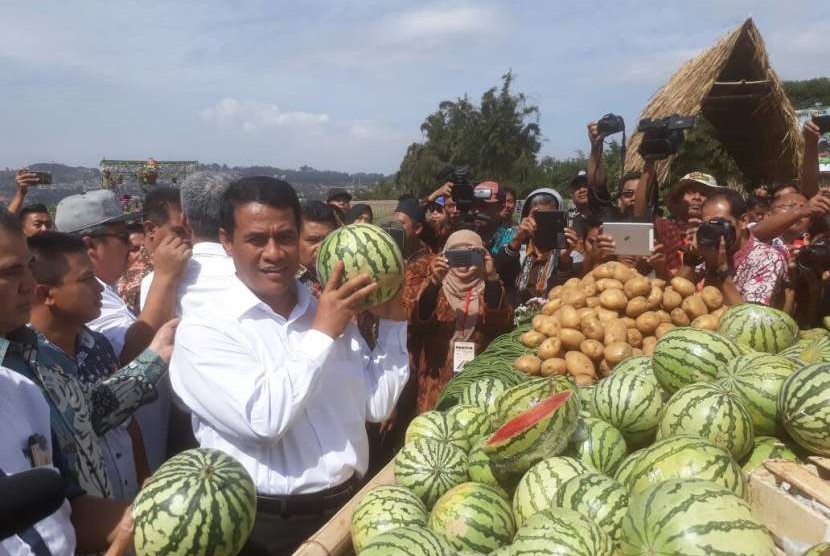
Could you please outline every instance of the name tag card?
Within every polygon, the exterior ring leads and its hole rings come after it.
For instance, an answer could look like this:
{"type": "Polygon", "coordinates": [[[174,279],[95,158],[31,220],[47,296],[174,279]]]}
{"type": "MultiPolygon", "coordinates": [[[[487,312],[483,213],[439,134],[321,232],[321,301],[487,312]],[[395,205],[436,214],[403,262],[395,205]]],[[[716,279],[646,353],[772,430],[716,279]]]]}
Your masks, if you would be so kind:
{"type": "Polygon", "coordinates": [[[465,364],[468,362],[473,360],[475,356],[475,343],[471,342],[455,341],[453,347],[453,372],[456,374],[462,371],[465,364]]]}

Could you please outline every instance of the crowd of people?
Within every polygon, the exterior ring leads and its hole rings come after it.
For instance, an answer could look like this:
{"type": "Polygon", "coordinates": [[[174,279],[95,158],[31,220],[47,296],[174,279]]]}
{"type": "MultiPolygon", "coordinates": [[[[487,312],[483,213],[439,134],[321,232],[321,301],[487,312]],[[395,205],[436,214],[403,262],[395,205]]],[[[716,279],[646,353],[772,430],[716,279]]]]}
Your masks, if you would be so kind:
{"type": "Polygon", "coordinates": [[[341,262],[325,284],[317,277],[316,256],[324,239],[341,226],[375,220],[369,204],[354,204],[347,190],[331,189],[327,200],[301,203],[290,184],[273,178],[199,172],[187,177],[179,188],[156,186],[145,197],[141,214],[125,214],[111,191],[101,190],[63,198],[52,216],[45,205],[25,205],[25,196],[38,177],[24,169],[17,174],[18,195],[0,215],[0,435],[0,481],[19,480],[20,495],[0,504],[0,555],[98,553],[123,554],[131,544],[129,504],[151,473],[173,455],[191,447],[216,448],[236,458],[250,474],[258,490],[256,522],[242,555],[290,554],[354,494],[363,480],[388,461],[400,446],[406,426],[415,415],[433,409],[444,386],[470,357],[513,326],[514,310],[545,299],[550,289],[613,258],[648,275],[667,278],[677,275],[721,289],[728,304],[752,302],[776,306],[794,315],[802,327],[816,326],[830,311],[830,194],[819,189],[818,162],[810,155],[820,133],[807,123],[804,171],[797,182],[755,187],[746,194],[718,184],[713,176],[694,171],[669,187],[662,210],[651,202],[656,182],[653,162],[613,184],[601,165],[603,139],[594,123],[587,127],[592,152],[588,166],[568,183],[538,187],[521,199],[515,188],[489,180],[474,185],[472,203],[460,200],[458,182],[446,182],[424,198],[401,195],[387,228],[399,243],[405,262],[404,284],[396,297],[367,311],[358,307],[378,287],[367,274],[345,279],[341,262]],[[603,229],[608,222],[651,222],[655,238],[653,252],[637,256],[617,255],[615,239],[603,229]],[[58,495],[44,495],[43,467],[59,470],[58,495]],[[564,224],[551,236],[545,223],[557,218],[564,224]],[[457,252],[471,254],[466,263],[454,260],[457,252]]]}

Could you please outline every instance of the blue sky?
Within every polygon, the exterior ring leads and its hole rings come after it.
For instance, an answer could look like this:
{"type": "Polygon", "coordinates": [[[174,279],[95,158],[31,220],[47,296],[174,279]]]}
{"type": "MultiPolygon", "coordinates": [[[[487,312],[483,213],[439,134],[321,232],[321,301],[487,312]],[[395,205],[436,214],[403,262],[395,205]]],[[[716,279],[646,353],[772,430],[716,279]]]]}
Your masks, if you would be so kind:
{"type": "Polygon", "coordinates": [[[468,93],[475,99],[510,67],[517,77],[515,85],[540,107],[545,142],[541,153],[565,157],[586,146],[585,123],[609,111],[620,113],[632,124],[648,99],[682,62],[708,46],[752,15],[764,36],[774,69],[785,79],[801,79],[830,74],[830,2],[825,1],[594,1],[581,3],[531,0],[497,1],[312,0],[276,1],[16,1],[4,0],[0,6],[0,88],[0,166],[14,167],[41,160],[95,166],[102,157],[119,158],[197,159],[203,162],[298,167],[304,163],[322,169],[395,172],[408,143],[420,139],[419,124],[441,101],[468,93]]]}

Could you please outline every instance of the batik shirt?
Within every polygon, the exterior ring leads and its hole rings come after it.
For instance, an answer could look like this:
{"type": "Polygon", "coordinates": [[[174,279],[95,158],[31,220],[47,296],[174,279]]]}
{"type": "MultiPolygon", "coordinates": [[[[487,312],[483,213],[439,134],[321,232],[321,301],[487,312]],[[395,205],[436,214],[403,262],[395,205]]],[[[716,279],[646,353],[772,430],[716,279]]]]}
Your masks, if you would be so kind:
{"type": "Polygon", "coordinates": [[[501,248],[508,244],[513,238],[517,232],[517,228],[503,224],[498,227],[492,238],[489,249],[492,256],[496,256],[501,248]]]}
{"type": "Polygon", "coordinates": [[[753,302],[770,305],[776,292],[785,282],[787,275],[787,258],[776,248],[757,240],[754,236],[750,235],[749,239],[742,249],[734,255],[734,262],[735,268],[733,281],[746,302],[753,302]]]}
{"type": "Polygon", "coordinates": [[[139,252],[139,257],[123,274],[116,284],[116,290],[129,308],[136,315],[140,313],[140,298],[141,282],[144,277],[151,273],[154,269],[151,256],[148,250],[142,246],[139,252]]]}
{"type": "Polygon", "coordinates": [[[65,370],[49,350],[40,349],[35,333],[26,327],[13,332],[9,338],[0,338],[0,364],[21,374],[39,386],[50,407],[50,419],[53,432],[78,485],[90,495],[109,498],[113,494],[101,451],[98,437],[124,422],[138,407],[155,399],[157,395],[155,384],[166,374],[167,366],[152,350],[145,350],[135,360],[106,379],[93,384],[86,385],[77,378],[77,369],[65,370]]]}

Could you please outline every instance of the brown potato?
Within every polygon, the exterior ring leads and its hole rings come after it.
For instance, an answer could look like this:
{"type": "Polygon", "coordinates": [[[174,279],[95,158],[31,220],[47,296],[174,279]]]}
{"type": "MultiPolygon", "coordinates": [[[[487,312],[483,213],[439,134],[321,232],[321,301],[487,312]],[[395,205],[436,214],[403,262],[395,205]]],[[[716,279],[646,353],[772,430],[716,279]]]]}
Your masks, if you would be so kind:
{"type": "Polygon", "coordinates": [[[596,313],[593,308],[588,307],[584,307],[580,309],[577,312],[581,320],[589,316],[596,318],[596,313]]]}
{"type": "Polygon", "coordinates": [[[590,308],[594,308],[600,306],[600,304],[599,297],[594,295],[586,298],[586,306],[590,308]]]}
{"type": "Polygon", "coordinates": [[[561,299],[556,298],[549,301],[542,307],[541,312],[546,315],[552,315],[562,306],[561,299]]]}
{"type": "Polygon", "coordinates": [[[596,282],[592,282],[581,286],[581,291],[587,296],[585,297],[590,297],[594,296],[598,293],[597,291],[596,282]]]}
{"type": "Polygon", "coordinates": [[[655,331],[655,337],[658,339],[662,337],[665,333],[675,328],[675,325],[671,323],[661,323],[655,331]]]}
{"type": "Polygon", "coordinates": [[[661,309],[662,310],[655,311],[655,313],[662,324],[663,323],[669,323],[671,322],[671,318],[670,313],[661,309]]]}
{"type": "Polygon", "coordinates": [[[604,348],[603,344],[597,340],[587,339],[580,343],[579,351],[588,356],[592,361],[597,362],[603,358],[604,348]]]}
{"type": "Polygon", "coordinates": [[[580,308],[585,306],[587,296],[580,289],[571,287],[566,287],[561,292],[559,297],[565,307],[569,305],[576,309],[580,308]]]}
{"type": "Polygon", "coordinates": [[[604,308],[618,311],[625,309],[628,303],[628,300],[620,289],[609,289],[604,291],[600,295],[600,303],[604,308]]]}
{"type": "Polygon", "coordinates": [[[564,350],[578,350],[581,343],[585,339],[585,335],[581,332],[577,330],[568,328],[563,328],[560,332],[559,336],[564,350]]]}
{"type": "Polygon", "coordinates": [[[538,329],[538,333],[539,332],[547,337],[554,337],[558,336],[561,326],[560,322],[558,318],[551,316],[547,316],[538,329]]]}
{"type": "Polygon", "coordinates": [[[602,323],[606,323],[611,320],[618,318],[618,313],[615,311],[609,310],[602,307],[596,307],[595,310],[597,315],[597,319],[602,323]]]}
{"type": "Polygon", "coordinates": [[[713,331],[717,331],[719,327],[719,319],[712,315],[702,315],[694,319],[691,324],[692,327],[713,331]]]}
{"type": "Polygon", "coordinates": [[[608,364],[612,370],[616,364],[632,356],[632,347],[626,342],[615,342],[605,346],[604,353],[604,359],[608,364]]]}
{"type": "Polygon", "coordinates": [[[539,331],[539,328],[544,320],[548,317],[547,316],[541,313],[534,315],[531,322],[533,328],[537,331],[539,331]]]}
{"type": "Polygon", "coordinates": [[[682,296],[672,288],[670,287],[664,290],[662,300],[662,308],[667,311],[672,311],[676,308],[680,307],[683,300],[683,296],[682,296]]]}
{"type": "Polygon", "coordinates": [[[581,283],[583,287],[591,284],[595,284],[596,279],[595,279],[593,275],[589,273],[581,278],[581,283]]]}
{"type": "Polygon", "coordinates": [[[605,278],[597,280],[596,285],[597,291],[602,292],[609,289],[614,289],[623,290],[623,283],[617,280],[609,278],[605,278]]]}
{"type": "Polygon", "coordinates": [[[595,376],[587,375],[577,375],[573,377],[574,383],[579,386],[589,386],[595,382],[595,376]]]}
{"type": "Polygon", "coordinates": [[[680,307],[688,314],[690,319],[693,320],[708,313],[708,308],[699,294],[693,294],[692,296],[686,297],[680,307]]]}
{"type": "Polygon", "coordinates": [[[583,334],[589,339],[603,341],[605,332],[603,324],[596,318],[586,317],[581,321],[580,328],[583,334]]]}
{"type": "Polygon", "coordinates": [[[564,288],[573,288],[578,289],[582,286],[582,282],[580,278],[572,277],[574,278],[569,278],[563,285],[564,288]]]}
{"type": "Polygon", "coordinates": [[[530,375],[537,375],[540,373],[542,362],[540,358],[535,355],[530,354],[526,354],[517,358],[514,364],[515,368],[521,372],[530,375]]]}
{"type": "Polygon", "coordinates": [[[653,311],[659,309],[662,301],[663,290],[657,286],[653,286],[649,294],[646,298],[646,302],[649,310],[653,311]]]}
{"type": "Polygon", "coordinates": [[[723,306],[724,300],[722,292],[717,288],[713,286],[705,286],[700,295],[706,305],[710,311],[716,310],[723,306]]]}
{"type": "Polygon", "coordinates": [[[558,298],[561,292],[564,288],[563,286],[559,285],[560,286],[556,286],[549,291],[548,295],[548,299],[551,300],[558,298]]]}
{"type": "Polygon", "coordinates": [[[563,375],[567,374],[567,369],[565,360],[561,358],[550,358],[552,359],[547,359],[542,362],[540,370],[540,374],[545,377],[557,375],[563,375]]]}
{"type": "Polygon", "coordinates": [[[652,286],[656,286],[661,288],[665,288],[666,286],[666,281],[662,279],[655,278],[651,278],[653,279],[650,279],[650,283],[652,286]]]}
{"type": "Polygon", "coordinates": [[[655,346],[657,342],[657,338],[653,336],[650,336],[643,339],[643,347],[642,345],[643,354],[649,356],[653,355],[655,346]]]}
{"type": "Polygon", "coordinates": [[[609,263],[605,263],[600,265],[593,269],[591,273],[593,277],[597,280],[611,278],[614,272],[614,268],[609,263]]]}
{"type": "Polygon", "coordinates": [[[620,319],[614,319],[605,324],[605,331],[603,343],[607,345],[618,342],[623,342],[627,340],[627,327],[625,322],[620,319]]]}
{"type": "Polygon", "coordinates": [[[636,272],[630,268],[620,263],[616,263],[613,272],[612,277],[620,282],[625,283],[636,275],[636,272]]]}
{"type": "Polygon", "coordinates": [[[596,372],[593,362],[584,354],[578,351],[570,351],[565,354],[565,360],[568,373],[574,376],[582,375],[595,376],[596,372]]]}
{"type": "Polygon", "coordinates": [[[684,327],[690,325],[691,321],[685,311],[682,308],[678,307],[671,311],[671,322],[675,325],[679,327],[684,327]]]}
{"type": "Polygon", "coordinates": [[[640,348],[642,345],[643,335],[638,329],[629,327],[627,330],[627,343],[634,348],[640,348]]]}
{"type": "Polygon", "coordinates": [[[715,310],[710,313],[711,315],[717,317],[719,320],[722,315],[728,308],[728,306],[724,305],[723,306],[715,310]]]}
{"type": "Polygon", "coordinates": [[[628,317],[635,318],[648,310],[648,306],[646,302],[646,298],[642,296],[637,296],[630,299],[626,307],[626,314],[628,317]]]}
{"type": "Polygon", "coordinates": [[[548,337],[537,348],[536,355],[544,360],[552,358],[558,357],[561,351],[561,339],[557,337],[548,337]]]}
{"type": "Polygon", "coordinates": [[[636,327],[636,320],[633,318],[626,316],[624,317],[620,317],[620,319],[624,322],[625,322],[627,328],[631,328],[636,327]]]}
{"type": "Polygon", "coordinates": [[[644,313],[637,318],[637,329],[645,336],[651,335],[661,323],[661,321],[655,312],[649,311],[644,313]]]}
{"type": "Polygon", "coordinates": [[[671,281],[671,287],[683,297],[687,297],[691,295],[695,292],[695,287],[693,283],[687,279],[680,277],[674,277],[671,281]]]}
{"type": "Polygon", "coordinates": [[[557,317],[563,328],[577,328],[580,323],[580,318],[575,308],[569,305],[564,305],[560,310],[557,317]]]}
{"type": "Polygon", "coordinates": [[[626,296],[630,299],[642,296],[643,297],[647,296],[652,289],[649,279],[639,275],[637,275],[625,282],[623,290],[626,296]]]}
{"type": "Polygon", "coordinates": [[[643,356],[644,354],[643,350],[641,348],[633,347],[632,350],[632,356],[643,356]]]}
{"type": "Polygon", "coordinates": [[[527,347],[534,348],[541,344],[545,340],[545,336],[534,330],[530,330],[522,334],[519,339],[521,343],[527,347]]]}

